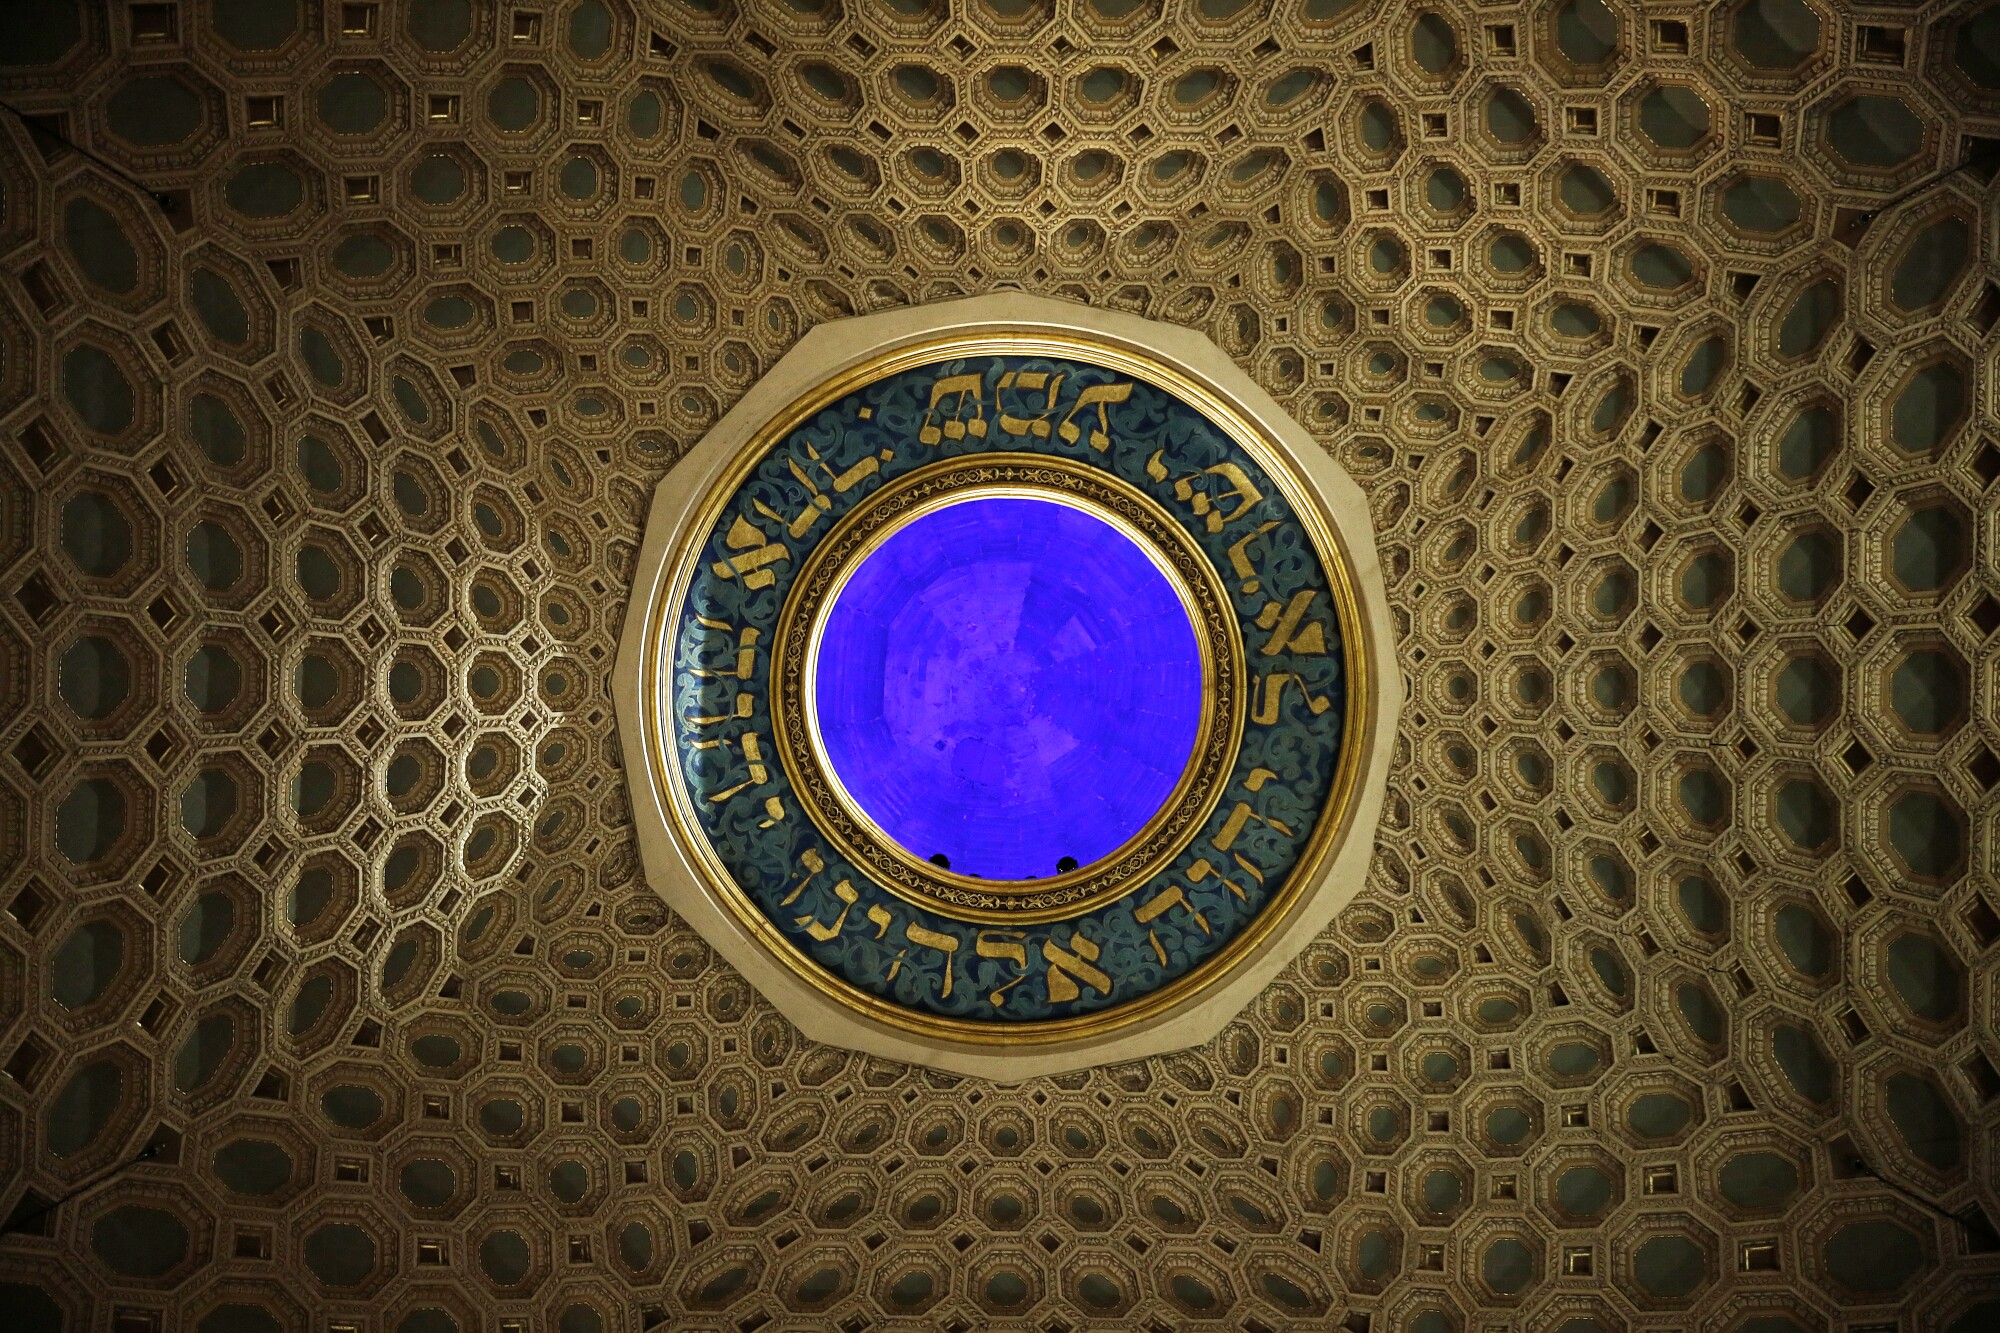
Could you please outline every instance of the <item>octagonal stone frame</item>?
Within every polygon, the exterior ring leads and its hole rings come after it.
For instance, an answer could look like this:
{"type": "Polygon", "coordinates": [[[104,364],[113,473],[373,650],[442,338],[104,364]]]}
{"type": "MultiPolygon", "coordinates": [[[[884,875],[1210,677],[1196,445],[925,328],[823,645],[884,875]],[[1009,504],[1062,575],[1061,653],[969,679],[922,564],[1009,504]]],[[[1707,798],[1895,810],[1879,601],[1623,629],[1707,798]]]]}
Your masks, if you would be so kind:
{"type": "Polygon", "coordinates": [[[1230,358],[1199,332],[1134,316],[1014,291],[822,323],[807,331],[658,484],[650,506],[613,675],[613,696],[645,879],[669,905],[808,1038],[881,1057],[1006,1082],[1138,1059],[1202,1044],[1217,1035],[1360,892],[1372,857],[1403,692],[1370,509],[1361,490],[1336,461],[1230,358]],[[1140,354],[1184,375],[1238,410],[1321,509],[1350,574],[1362,624],[1350,629],[1365,660],[1372,707],[1358,711],[1363,723],[1348,739],[1360,761],[1347,820],[1311,882],[1290,902],[1283,920],[1212,982],[1146,1021],[1076,1037],[999,1043],[946,1040],[887,1025],[809,984],[746,926],[683,843],[646,747],[647,650],[673,597],[671,557],[713,488],[771,419],[823,381],[912,344],[948,337],[1038,333],[1078,336],[1140,354]]]}

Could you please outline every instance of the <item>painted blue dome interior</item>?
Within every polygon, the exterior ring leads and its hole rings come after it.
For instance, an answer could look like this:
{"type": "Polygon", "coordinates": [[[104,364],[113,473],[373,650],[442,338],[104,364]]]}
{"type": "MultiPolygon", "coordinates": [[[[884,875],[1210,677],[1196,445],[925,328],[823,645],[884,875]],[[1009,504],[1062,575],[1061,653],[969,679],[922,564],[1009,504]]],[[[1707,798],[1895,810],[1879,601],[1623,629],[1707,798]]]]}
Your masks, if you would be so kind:
{"type": "Polygon", "coordinates": [[[1203,678],[1194,630],[1176,588],[1136,541],[1104,518],[1053,500],[987,495],[921,514],[885,540],[853,570],[822,625],[812,692],[826,758],[854,802],[883,832],[921,860],[943,855],[953,872],[1000,880],[1046,878],[1068,857],[1086,867],[1129,840],[1168,800],[1188,761],[1201,713],[1203,678]]]}

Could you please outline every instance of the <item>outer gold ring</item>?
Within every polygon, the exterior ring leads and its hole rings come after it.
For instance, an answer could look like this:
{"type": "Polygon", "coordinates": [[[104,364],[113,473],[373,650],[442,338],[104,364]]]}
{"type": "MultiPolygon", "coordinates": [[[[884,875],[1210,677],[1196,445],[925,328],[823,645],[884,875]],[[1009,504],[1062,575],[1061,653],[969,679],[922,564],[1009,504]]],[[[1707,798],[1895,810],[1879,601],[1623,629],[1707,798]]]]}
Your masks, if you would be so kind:
{"type": "Polygon", "coordinates": [[[1100,469],[1054,456],[997,452],[969,455],[920,468],[875,492],[844,517],[809,553],[780,614],[773,640],[771,698],[774,740],[797,797],[821,832],[882,887],[907,901],[949,917],[999,924],[1035,924],[1076,916],[1103,906],[1142,885],[1199,834],[1234,767],[1243,727],[1244,668],[1241,630],[1221,578],[1206,555],[1172,516],[1138,489],[1100,469]],[[1202,662],[1203,704],[1190,757],[1166,803],[1112,855],[1067,874],[1040,880],[997,882],[951,873],[918,858],[885,834],[846,793],[825,754],[814,718],[811,684],[820,628],[846,579],[874,548],[905,523],[956,501],[993,494],[1034,495],[1073,505],[1114,524],[1146,551],[1163,570],[1187,609],[1202,662]]]}
{"type": "Polygon", "coordinates": [[[950,334],[914,341],[849,367],[797,398],[759,429],[682,527],[664,570],[671,583],[642,644],[643,744],[656,789],[666,794],[673,833],[687,859],[701,867],[708,884],[749,936],[803,982],[850,1012],[922,1039],[993,1048],[1086,1040],[1110,1034],[1168,1012],[1228,978],[1288,921],[1354,823],[1364,759],[1373,752],[1378,715],[1372,645],[1354,581],[1354,559],[1318,498],[1243,412],[1205,384],[1134,346],[1064,331],[1003,334],[950,334]],[[1276,482],[1315,545],[1339,612],[1347,683],[1341,760],[1315,832],[1274,899],[1207,965],[1128,1004],[1071,1018],[1006,1025],[951,1019],[906,1009],[836,977],[799,951],[751,902],[710,845],[693,810],[667,728],[673,715],[666,669],[700,553],[726,503],[772,447],[827,405],[881,378],[934,362],[983,356],[1075,357],[1145,381],[1183,399],[1246,450],[1276,482]]]}

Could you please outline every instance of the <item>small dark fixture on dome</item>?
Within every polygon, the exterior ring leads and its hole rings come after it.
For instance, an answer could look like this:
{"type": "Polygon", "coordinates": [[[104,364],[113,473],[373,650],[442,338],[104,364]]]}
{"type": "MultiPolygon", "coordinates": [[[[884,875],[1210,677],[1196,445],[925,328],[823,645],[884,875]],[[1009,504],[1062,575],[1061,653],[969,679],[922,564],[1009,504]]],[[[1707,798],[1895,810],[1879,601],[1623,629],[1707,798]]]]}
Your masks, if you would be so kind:
{"type": "Polygon", "coordinates": [[[949,858],[943,852],[937,852],[932,854],[928,859],[930,863],[948,870],[950,866],[949,858]]]}
{"type": "Polygon", "coordinates": [[[1057,870],[1059,874],[1065,874],[1077,869],[1079,864],[1075,857],[1069,856],[1064,856],[1057,862],[1057,870]]]}

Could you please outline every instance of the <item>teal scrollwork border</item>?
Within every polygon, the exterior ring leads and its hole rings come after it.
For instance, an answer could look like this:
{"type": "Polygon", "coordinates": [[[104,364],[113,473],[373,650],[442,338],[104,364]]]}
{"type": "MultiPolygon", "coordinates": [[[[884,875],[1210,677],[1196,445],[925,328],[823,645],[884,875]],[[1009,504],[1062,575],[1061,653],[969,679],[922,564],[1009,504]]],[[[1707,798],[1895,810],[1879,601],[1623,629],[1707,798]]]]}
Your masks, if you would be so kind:
{"type": "Polygon", "coordinates": [[[1347,734],[1349,676],[1344,627],[1328,560],[1274,478],[1228,432],[1170,389],[1076,354],[1061,356],[992,354],[950,359],[889,373],[833,399],[777,439],[726,498],[691,562],[677,620],[668,629],[658,727],[703,840],[741,898],[803,966],[876,1001],[927,1018],[1006,1029],[1109,1014],[1211,969],[1282,893],[1333,812],[1347,734]],[[1206,558],[1225,596],[1247,674],[1228,705],[1242,738],[1175,853],[1123,893],[1086,900],[1079,912],[1017,923],[937,909],[950,904],[892,891],[811,817],[776,740],[772,652],[794,583],[841,520],[878,492],[940,462],[996,453],[1037,456],[1102,473],[1153,502],[1206,558]]]}

